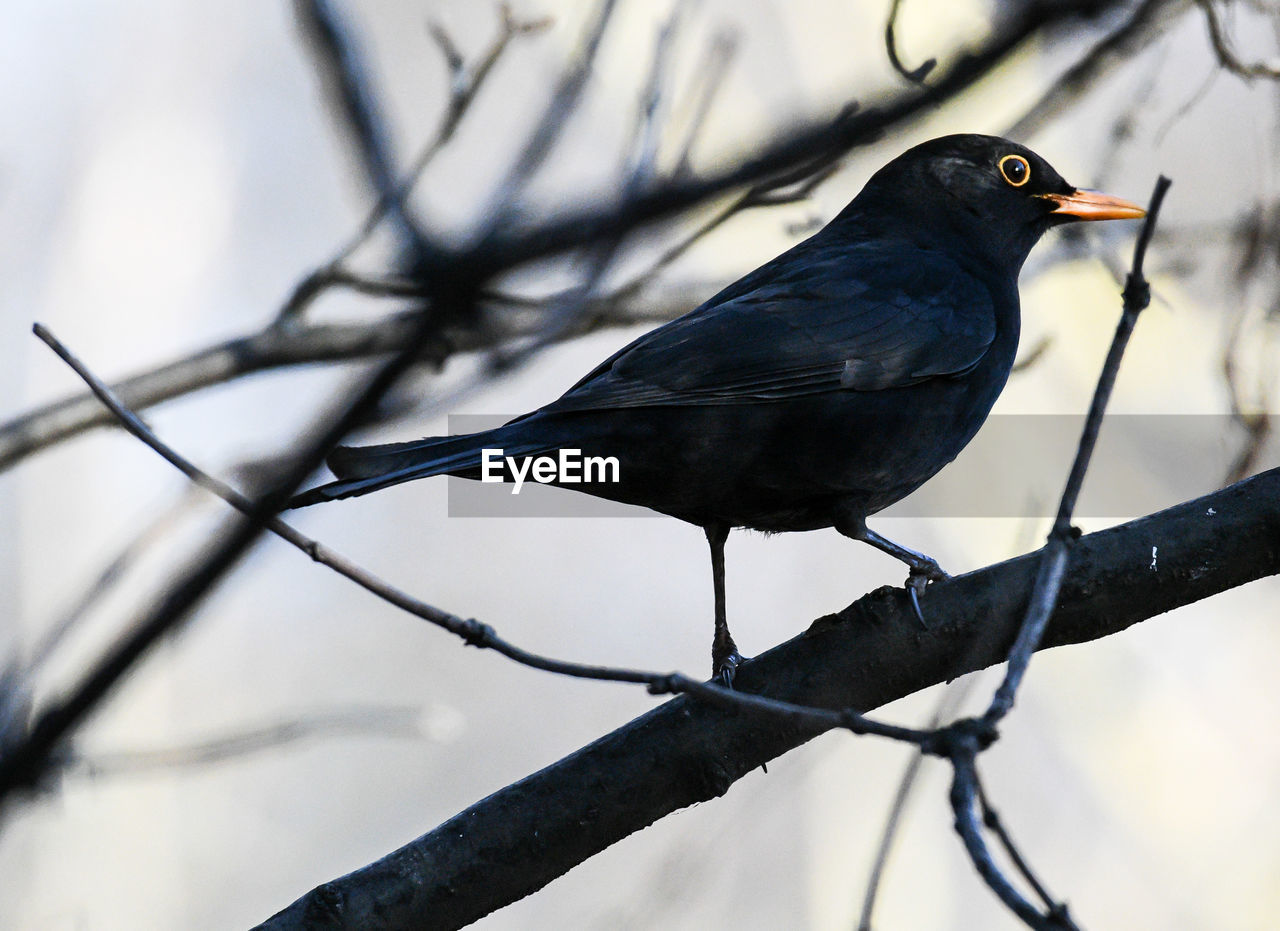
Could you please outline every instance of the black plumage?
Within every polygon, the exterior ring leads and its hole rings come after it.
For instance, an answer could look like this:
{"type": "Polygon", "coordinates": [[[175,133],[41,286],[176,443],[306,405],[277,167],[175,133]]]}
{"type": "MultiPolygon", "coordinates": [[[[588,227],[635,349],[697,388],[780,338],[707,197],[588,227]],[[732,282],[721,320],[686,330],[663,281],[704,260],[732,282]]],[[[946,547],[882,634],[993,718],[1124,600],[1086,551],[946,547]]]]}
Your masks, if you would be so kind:
{"type": "Polygon", "coordinates": [[[834,527],[847,536],[871,543],[909,564],[912,597],[927,581],[945,577],[934,561],[882,538],[866,527],[865,518],[909,494],[954,458],[980,428],[1011,371],[1019,335],[1018,273],[1031,248],[1050,227],[1071,220],[1140,217],[1142,209],[1119,199],[1075,189],[1031,150],[997,137],[956,134],[913,147],[878,171],[854,200],[824,229],[723,290],[690,313],[644,335],[599,364],[556,401],[493,430],[467,436],[335,450],[328,463],[340,480],[298,496],[295,506],[357,495],[437,473],[479,478],[481,449],[502,448],[506,456],[535,456],[567,448],[620,461],[619,481],[565,487],[659,511],[704,527],[712,548],[716,602],[715,671],[728,682],[739,659],[724,618],[723,544],[730,526],[774,532],[834,527]]]}

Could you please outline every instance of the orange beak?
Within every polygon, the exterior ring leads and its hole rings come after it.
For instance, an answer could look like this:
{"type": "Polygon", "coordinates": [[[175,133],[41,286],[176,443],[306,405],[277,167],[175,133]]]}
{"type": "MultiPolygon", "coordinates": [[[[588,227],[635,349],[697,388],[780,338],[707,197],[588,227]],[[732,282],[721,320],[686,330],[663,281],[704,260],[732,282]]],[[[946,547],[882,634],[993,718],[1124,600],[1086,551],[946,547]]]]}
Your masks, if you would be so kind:
{"type": "Polygon", "coordinates": [[[1088,221],[1099,220],[1143,218],[1146,214],[1145,209],[1129,201],[1098,192],[1086,190],[1077,190],[1068,195],[1048,194],[1040,195],[1055,204],[1052,214],[1061,214],[1088,221]]]}

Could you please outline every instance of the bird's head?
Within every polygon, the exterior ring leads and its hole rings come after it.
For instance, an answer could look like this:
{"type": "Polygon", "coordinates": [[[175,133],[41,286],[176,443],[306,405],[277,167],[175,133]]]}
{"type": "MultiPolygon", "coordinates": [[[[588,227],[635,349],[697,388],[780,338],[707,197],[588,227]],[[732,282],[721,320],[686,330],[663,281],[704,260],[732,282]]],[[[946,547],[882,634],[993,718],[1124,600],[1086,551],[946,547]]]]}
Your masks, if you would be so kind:
{"type": "Polygon", "coordinates": [[[1023,146],[1002,138],[972,134],[939,137],[912,148],[876,172],[847,212],[857,213],[861,222],[885,235],[903,237],[976,255],[1015,276],[1033,246],[1050,227],[1069,222],[1143,217],[1146,211],[1132,202],[1070,185],[1040,156],[1023,146]]]}

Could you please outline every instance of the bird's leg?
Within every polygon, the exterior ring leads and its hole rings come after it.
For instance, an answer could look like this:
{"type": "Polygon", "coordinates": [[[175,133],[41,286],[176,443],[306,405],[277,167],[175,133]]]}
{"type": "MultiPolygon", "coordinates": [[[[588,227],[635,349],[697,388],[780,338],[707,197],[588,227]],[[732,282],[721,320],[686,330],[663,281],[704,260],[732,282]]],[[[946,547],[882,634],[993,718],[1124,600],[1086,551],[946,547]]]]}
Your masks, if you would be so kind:
{"type": "Polygon", "coordinates": [[[731,687],[738,664],[743,660],[729,631],[726,617],[725,594],[724,548],[729,532],[728,524],[710,522],[704,529],[710,547],[713,577],[715,624],[712,648],[713,677],[727,687],[731,687]]]}
{"type": "Polygon", "coordinates": [[[866,526],[864,517],[859,516],[836,523],[836,529],[845,536],[867,543],[905,563],[910,570],[906,586],[913,610],[921,624],[925,624],[919,601],[919,595],[929,582],[947,579],[948,575],[933,558],[898,544],[873,531],[866,526]]]}

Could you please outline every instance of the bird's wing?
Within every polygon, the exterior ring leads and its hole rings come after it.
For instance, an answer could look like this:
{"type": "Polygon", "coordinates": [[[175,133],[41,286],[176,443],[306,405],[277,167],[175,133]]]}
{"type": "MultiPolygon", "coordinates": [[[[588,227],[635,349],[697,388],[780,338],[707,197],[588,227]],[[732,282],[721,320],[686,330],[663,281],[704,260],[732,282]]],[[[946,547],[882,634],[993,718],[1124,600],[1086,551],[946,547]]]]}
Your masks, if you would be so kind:
{"type": "Polygon", "coordinates": [[[910,385],[930,378],[962,374],[978,364],[996,337],[996,315],[991,293],[983,283],[937,252],[916,251],[907,259],[891,250],[864,250],[845,244],[843,248],[814,249],[802,257],[786,253],[688,314],[645,335],[606,360],[548,408],[563,411],[625,407],[753,403],[839,390],[868,391],[910,385]]]}

